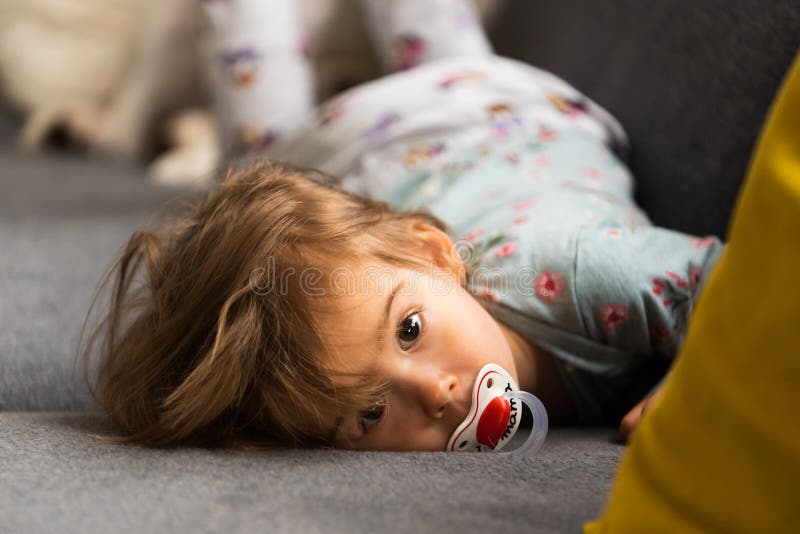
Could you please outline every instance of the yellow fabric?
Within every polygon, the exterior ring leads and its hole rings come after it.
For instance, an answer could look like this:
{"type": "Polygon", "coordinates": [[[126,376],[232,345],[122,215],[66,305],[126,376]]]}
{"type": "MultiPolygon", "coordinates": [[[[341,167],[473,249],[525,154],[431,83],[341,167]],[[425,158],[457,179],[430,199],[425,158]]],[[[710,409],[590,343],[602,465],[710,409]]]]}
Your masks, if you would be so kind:
{"type": "Polygon", "coordinates": [[[659,402],[649,410],[623,459],[602,518],[585,526],[585,533],[800,532],[800,57],[796,60],[770,113],[734,215],[728,247],[707,282],[697,307],[685,344],[659,402]]]}

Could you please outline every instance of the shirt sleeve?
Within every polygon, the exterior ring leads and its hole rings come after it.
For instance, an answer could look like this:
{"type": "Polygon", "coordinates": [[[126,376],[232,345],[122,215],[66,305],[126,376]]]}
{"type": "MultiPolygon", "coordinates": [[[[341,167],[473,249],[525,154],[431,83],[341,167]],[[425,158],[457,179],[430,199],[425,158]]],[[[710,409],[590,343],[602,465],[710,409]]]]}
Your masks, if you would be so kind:
{"type": "Polygon", "coordinates": [[[584,229],[579,237],[575,267],[575,289],[579,311],[587,335],[594,340],[632,353],[673,358],[681,345],[704,282],[713,268],[725,246],[714,236],[700,238],[658,227],[641,226],[633,229],[618,227],[584,229]]]}

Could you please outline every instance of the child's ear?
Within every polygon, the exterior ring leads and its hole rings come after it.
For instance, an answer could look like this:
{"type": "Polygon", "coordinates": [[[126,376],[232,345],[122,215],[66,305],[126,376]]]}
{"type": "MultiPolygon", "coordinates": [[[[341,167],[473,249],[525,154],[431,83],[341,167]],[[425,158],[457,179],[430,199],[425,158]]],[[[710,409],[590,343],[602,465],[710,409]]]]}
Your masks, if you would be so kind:
{"type": "Polygon", "coordinates": [[[454,275],[460,278],[463,267],[462,262],[450,237],[442,230],[428,223],[419,221],[414,224],[414,230],[426,244],[428,253],[432,252],[434,257],[432,258],[438,267],[452,270],[454,275]]]}
{"type": "Polygon", "coordinates": [[[414,225],[414,230],[427,244],[430,247],[437,251],[437,253],[445,256],[450,255],[453,244],[448,235],[440,229],[435,227],[428,223],[422,222],[416,222],[414,225]]]}

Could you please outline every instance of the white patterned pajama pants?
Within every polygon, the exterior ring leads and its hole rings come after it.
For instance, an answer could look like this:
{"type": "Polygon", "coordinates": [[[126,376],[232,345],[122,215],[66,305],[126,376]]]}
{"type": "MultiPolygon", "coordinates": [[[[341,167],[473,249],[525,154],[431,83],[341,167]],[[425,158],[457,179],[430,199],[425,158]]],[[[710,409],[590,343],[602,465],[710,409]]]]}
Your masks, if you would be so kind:
{"type": "MultiPolygon", "coordinates": [[[[273,145],[280,144],[310,122],[315,117],[314,82],[309,57],[310,44],[305,37],[296,0],[201,0],[212,30],[209,52],[209,60],[216,111],[220,120],[223,144],[233,155],[258,155],[268,153],[273,145]]],[[[448,57],[491,54],[491,47],[482,29],[474,7],[469,0],[359,0],[370,38],[386,73],[409,69],[421,64],[448,57]]]]}

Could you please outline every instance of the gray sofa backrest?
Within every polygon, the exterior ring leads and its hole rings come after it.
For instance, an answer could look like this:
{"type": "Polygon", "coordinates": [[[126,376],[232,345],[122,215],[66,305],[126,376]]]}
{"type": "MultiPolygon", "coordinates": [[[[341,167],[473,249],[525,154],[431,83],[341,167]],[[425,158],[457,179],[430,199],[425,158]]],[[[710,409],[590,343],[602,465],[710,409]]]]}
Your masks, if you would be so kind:
{"type": "Polygon", "coordinates": [[[632,140],[631,166],[637,181],[637,199],[657,225],[701,235],[712,234],[724,237],[733,206],[760,129],[772,99],[800,44],[800,3],[796,0],[526,0],[511,2],[499,15],[491,35],[498,51],[555,72],[609,110],[622,122],[632,140]]]}

